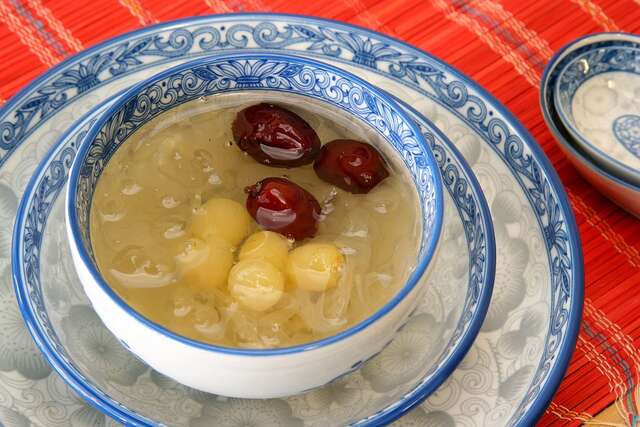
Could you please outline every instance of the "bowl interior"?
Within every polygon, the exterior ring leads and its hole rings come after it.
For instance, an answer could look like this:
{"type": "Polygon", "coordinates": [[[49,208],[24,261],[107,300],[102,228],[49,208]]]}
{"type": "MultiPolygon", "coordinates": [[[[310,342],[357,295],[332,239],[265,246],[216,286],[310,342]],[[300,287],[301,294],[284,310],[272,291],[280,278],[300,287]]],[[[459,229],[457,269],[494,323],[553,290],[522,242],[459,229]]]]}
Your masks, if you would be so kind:
{"type": "MultiPolygon", "coordinates": [[[[74,239],[84,261],[92,272],[95,279],[112,298],[129,312],[153,328],[181,341],[215,350],[221,347],[201,343],[181,337],[146,319],[134,311],[112,291],[99,274],[91,245],[89,227],[91,202],[96,184],[113,154],[136,132],[152,119],[166,116],[168,122],[179,120],[193,110],[224,106],[250,105],[263,100],[273,102],[330,118],[356,136],[370,141],[382,149],[395,168],[410,177],[416,191],[422,228],[419,238],[417,261],[406,283],[392,299],[371,317],[361,323],[331,337],[313,343],[314,345],[344,338],[379,318],[393,307],[418,283],[434,253],[440,230],[443,210],[441,189],[436,163],[420,132],[397,104],[362,81],[339,70],[307,60],[288,57],[257,57],[249,55],[245,58],[200,60],[167,71],[135,87],[128,92],[94,124],[83,140],[71,171],[69,198],[69,219],[74,239]]],[[[270,350],[236,350],[240,353],[276,353],[286,349],[270,350]]],[[[307,348],[307,345],[287,348],[293,352],[307,348]]]]}

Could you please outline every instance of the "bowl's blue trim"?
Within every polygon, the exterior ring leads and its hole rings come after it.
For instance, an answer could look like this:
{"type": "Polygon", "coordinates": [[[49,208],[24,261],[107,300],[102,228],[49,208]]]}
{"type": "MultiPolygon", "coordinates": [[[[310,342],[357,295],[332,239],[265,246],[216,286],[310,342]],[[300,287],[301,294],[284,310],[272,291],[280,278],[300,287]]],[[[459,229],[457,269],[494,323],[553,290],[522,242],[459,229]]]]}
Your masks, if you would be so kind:
{"type": "Polygon", "coordinates": [[[396,102],[390,97],[365,81],[342,70],[324,63],[295,56],[271,55],[250,53],[233,55],[233,60],[243,60],[266,59],[285,62],[303,64],[319,69],[327,70],[345,79],[356,82],[388,105],[412,130],[417,142],[424,146],[424,154],[432,174],[435,199],[435,216],[432,230],[423,230],[423,232],[431,231],[420,259],[407,282],[390,301],[368,318],[353,326],[335,335],[310,343],[291,347],[271,349],[240,349],[224,347],[193,340],[175,333],[143,316],[134,310],[108,285],[99,272],[83,241],[76,208],[80,174],[86,157],[93,145],[94,139],[109,119],[123,107],[127,101],[152,84],[182,71],[213,63],[219,58],[226,58],[226,54],[222,53],[190,61],[159,73],[131,87],[93,124],[81,142],[70,172],[68,194],[66,206],[71,234],[79,255],[94,280],[108,297],[130,316],[136,319],[145,326],[169,338],[190,346],[208,351],[232,355],[260,357],[292,354],[312,350],[339,342],[363,330],[386,315],[402,301],[416,286],[425,272],[435,253],[441,233],[444,205],[441,180],[437,163],[430,149],[423,140],[421,131],[396,102]]]}
{"type": "MultiPolygon", "coordinates": [[[[573,115],[571,104],[565,106],[561,100],[558,85],[563,73],[581,56],[594,50],[619,46],[621,48],[627,48],[640,51],[640,37],[632,34],[616,33],[612,33],[618,36],[623,36],[636,40],[632,41],[625,39],[614,39],[598,40],[590,44],[583,45],[573,51],[570,50],[576,45],[575,41],[563,47],[558,53],[570,52],[560,60],[560,58],[555,56],[548,64],[553,64],[553,86],[550,87],[553,95],[553,107],[556,114],[560,121],[568,130],[570,136],[577,140],[578,143],[587,146],[601,157],[606,159],[630,175],[634,177],[640,182],[640,171],[620,161],[590,142],[576,126],[569,116],[573,115]]],[[[579,86],[585,83],[592,78],[600,74],[610,72],[626,72],[621,70],[611,69],[599,71],[582,80],[579,86]]],[[[569,96],[571,100],[577,90],[577,86],[569,96]]],[[[634,185],[634,183],[626,181],[623,176],[619,180],[634,185]]],[[[635,74],[640,75],[640,70],[635,71],[626,71],[635,74]]],[[[580,41],[588,40],[591,36],[582,38],[580,41]]],[[[598,38],[602,38],[602,34],[595,34],[598,38]]]]}
{"type": "MultiPolygon", "coordinates": [[[[290,18],[318,24],[327,23],[337,28],[351,31],[355,30],[363,34],[376,37],[392,45],[401,46],[420,56],[424,56],[436,62],[443,70],[456,77],[474,90],[509,122],[509,124],[522,134],[524,141],[540,164],[558,198],[558,202],[565,218],[569,233],[570,247],[574,256],[570,267],[574,273],[569,287],[572,298],[565,338],[558,352],[567,356],[558,358],[551,368],[543,388],[530,400],[524,403],[527,407],[520,419],[514,421],[517,425],[526,426],[532,425],[544,412],[555,392],[568,366],[569,359],[574,350],[581,319],[584,275],[582,255],[576,223],[568,202],[566,194],[555,171],[546,157],[530,135],[508,110],[490,94],[475,82],[437,57],[404,42],[356,25],[346,24],[330,19],[288,14],[253,13],[249,14],[232,14],[220,15],[220,18],[232,20],[267,18],[272,17],[282,19],[290,18]]],[[[161,30],[169,30],[186,23],[197,25],[197,24],[213,22],[218,18],[209,16],[208,17],[186,18],[137,30],[106,41],[62,62],[26,87],[11,99],[0,112],[0,116],[37,89],[37,86],[57,73],[68,64],[73,63],[109,45],[134,37],[161,30]]],[[[0,167],[20,143],[6,150],[0,161],[0,167]]],[[[31,128],[22,137],[28,136],[32,132],[31,128]]]]}
{"type": "Polygon", "coordinates": [[[597,164],[586,154],[572,144],[572,136],[563,127],[558,115],[553,98],[554,92],[555,82],[559,72],[556,68],[562,55],[568,50],[580,42],[593,37],[600,37],[604,35],[619,36],[633,36],[631,34],[616,32],[610,33],[599,33],[587,35],[570,42],[557,51],[548,63],[543,73],[541,81],[541,87],[539,100],[541,109],[547,125],[555,137],[555,139],[567,149],[586,166],[593,172],[605,179],[612,181],[628,189],[639,193],[638,197],[640,197],[640,187],[630,182],[623,180],[607,171],[597,164]]]}

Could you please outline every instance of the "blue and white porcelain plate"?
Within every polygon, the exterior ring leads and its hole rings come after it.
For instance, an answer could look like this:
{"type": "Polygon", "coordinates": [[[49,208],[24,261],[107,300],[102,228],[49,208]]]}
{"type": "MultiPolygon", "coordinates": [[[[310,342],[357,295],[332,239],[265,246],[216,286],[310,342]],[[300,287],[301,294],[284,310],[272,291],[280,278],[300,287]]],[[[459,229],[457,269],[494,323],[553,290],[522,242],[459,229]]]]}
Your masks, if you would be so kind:
{"type": "Polygon", "coordinates": [[[556,68],[559,74],[554,87],[554,102],[559,117],[573,137],[593,158],[615,174],[635,184],[640,186],[640,37],[629,34],[598,34],[581,40],[578,45],[566,47],[569,51],[556,68]]]}
{"type": "MultiPolygon", "coordinates": [[[[17,209],[17,201],[40,159],[70,125],[99,101],[141,79],[177,63],[221,50],[284,52],[320,59],[354,73],[408,103],[438,126],[451,139],[478,178],[491,211],[495,229],[497,258],[494,291],[484,326],[465,359],[435,393],[398,422],[403,423],[481,426],[533,424],[551,399],[567,367],[577,337],[583,298],[583,264],[575,221],[558,178],[536,143],[508,111],[475,83],[436,58],[403,43],[364,29],[320,19],[280,15],[225,15],[184,20],[131,33],[88,50],[54,68],[10,101],[0,113],[0,218],[10,221],[17,209]]],[[[188,393],[129,360],[120,347],[113,347],[91,311],[74,301],[73,286],[58,286],[42,304],[48,311],[50,321],[59,307],[58,331],[76,339],[76,354],[85,359],[84,371],[98,370],[97,377],[120,406],[106,409],[122,411],[135,402],[152,406],[155,420],[188,415],[190,425],[206,425],[209,416],[232,425],[277,422],[284,425],[330,425],[363,418],[364,413],[404,385],[396,383],[417,377],[414,365],[403,360],[404,349],[424,346],[410,337],[400,338],[388,359],[388,368],[371,367],[325,389],[283,401],[208,400],[197,394],[188,393]],[[363,382],[369,383],[373,393],[363,392],[363,382]]],[[[0,332],[0,345],[9,351],[0,352],[0,420],[27,420],[44,425],[104,423],[104,415],[77,400],[43,360],[22,324],[9,284],[9,238],[0,237],[0,265],[5,292],[0,293],[0,332]]],[[[458,225],[444,227],[443,267],[434,272],[433,284],[449,280],[464,284],[470,272],[466,231],[461,219],[458,225]]],[[[56,239],[43,236],[41,228],[33,239],[52,244],[39,255],[53,270],[24,272],[54,278],[53,282],[69,283],[75,280],[65,256],[64,229],[56,239]]],[[[419,323],[406,331],[447,325],[444,317],[422,316],[419,323]]],[[[453,187],[457,198],[472,190],[469,184],[453,187]]],[[[44,204],[50,203],[51,190],[38,193],[44,204]]],[[[54,207],[48,218],[62,218],[62,210],[54,207]]],[[[64,175],[64,166],[56,166],[50,176],[64,175]]]]}
{"type": "Polygon", "coordinates": [[[447,193],[443,236],[448,242],[434,262],[428,293],[407,325],[385,350],[356,371],[325,387],[285,399],[255,400],[226,399],[189,389],[153,371],[122,346],[98,319],[84,293],[75,272],[66,240],[63,196],[69,170],[79,142],[99,117],[100,113],[91,113],[63,137],[37,169],[25,192],[17,214],[14,240],[13,269],[18,301],[30,331],[53,366],[79,394],[123,423],[141,425],[218,425],[227,414],[244,417],[243,411],[255,411],[250,418],[256,425],[326,425],[329,410],[329,425],[375,425],[402,415],[444,381],[466,353],[480,327],[489,302],[495,273],[495,244],[489,210],[476,180],[457,150],[422,117],[411,112],[436,157],[447,193]],[[227,412],[204,413],[209,403],[227,412]],[[264,410],[276,411],[277,415],[264,417],[264,410]],[[334,408],[336,398],[341,408],[334,408]]]}

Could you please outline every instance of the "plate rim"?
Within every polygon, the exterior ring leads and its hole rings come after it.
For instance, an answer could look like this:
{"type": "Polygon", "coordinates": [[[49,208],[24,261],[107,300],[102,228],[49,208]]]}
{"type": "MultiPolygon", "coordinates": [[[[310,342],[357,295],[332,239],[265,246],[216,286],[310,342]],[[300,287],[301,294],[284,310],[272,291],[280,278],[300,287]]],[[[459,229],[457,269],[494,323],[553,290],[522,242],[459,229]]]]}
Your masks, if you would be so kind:
{"type": "MultiPolygon", "coordinates": [[[[70,63],[77,61],[80,57],[84,58],[107,45],[155,31],[164,31],[188,23],[194,25],[207,22],[216,18],[244,19],[259,18],[301,19],[319,23],[327,23],[341,28],[359,31],[407,49],[432,60],[449,73],[462,81],[474,90],[499,113],[518,134],[522,135],[522,139],[538,162],[547,179],[557,196],[557,202],[565,217],[565,223],[569,233],[568,242],[573,254],[571,268],[573,272],[573,279],[569,286],[573,297],[568,312],[567,329],[564,342],[555,363],[550,369],[549,377],[544,387],[540,390],[516,423],[525,426],[532,424],[541,416],[553,397],[568,367],[577,339],[581,320],[584,297],[584,260],[576,220],[568,201],[567,195],[556,171],[542,149],[535,141],[521,122],[499,101],[478,83],[437,56],[403,41],[383,34],[377,31],[360,26],[326,18],[306,15],[264,12],[253,12],[249,13],[233,13],[180,18],[129,32],[104,41],[70,57],[48,70],[13,96],[0,111],[0,118],[43,81],[49,78],[70,63]]],[[[2,154],[0,168],[6,160],[20,144],[16,144],[2,154]]]]}

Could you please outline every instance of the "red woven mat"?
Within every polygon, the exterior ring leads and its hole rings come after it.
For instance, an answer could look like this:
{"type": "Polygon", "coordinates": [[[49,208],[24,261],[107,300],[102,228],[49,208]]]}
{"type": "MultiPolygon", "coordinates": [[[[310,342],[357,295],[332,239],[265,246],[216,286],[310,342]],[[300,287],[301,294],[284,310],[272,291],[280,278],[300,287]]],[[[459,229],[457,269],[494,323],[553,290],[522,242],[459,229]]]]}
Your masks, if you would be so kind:
{"type": "Polygon", "coordinates": [[[576,172],[560,151],[544,123],[538,105],[538,87],[543,68],[553,52],[572,39],[591,32],[612,31],[640,32],[640,0],[395,0],[333,0],[311,1],[281,0],[192,0],[179,2],[156,0],[94,0],[83,6],[71,0],[0,0],[0,105],[37,76],[67,56],[116,35],[148,24],[188,16],[237,11],[270,11],[317,15],[366,26],[406,41],[439,56],[475,79],[501,100],[524,124],[542,146],[562,178],[578,221],[585,256],[586,296],[584,319],[576,351],[566,377],[540,425],[576,425],[587,420],[622,396],[629,424],[638,411],[637,400],[632,398],[640,369],[640,284],[640,223],[593,190],[576,172]]]}

